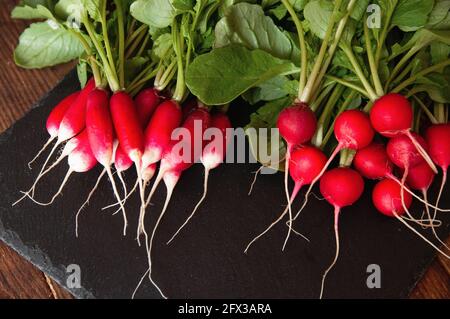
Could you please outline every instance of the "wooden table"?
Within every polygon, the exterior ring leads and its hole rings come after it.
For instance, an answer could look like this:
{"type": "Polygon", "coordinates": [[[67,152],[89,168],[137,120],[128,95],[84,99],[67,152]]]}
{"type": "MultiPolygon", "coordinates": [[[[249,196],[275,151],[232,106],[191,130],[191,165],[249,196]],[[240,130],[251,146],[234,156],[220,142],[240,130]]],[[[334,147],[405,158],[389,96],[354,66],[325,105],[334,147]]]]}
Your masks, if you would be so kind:
{"type": "MultiPolygon", "coordinates": [[[[10,11],[19,0],[3,0],[0,9],[0,71],[0,120],[0,134],[24,115],[39,98],[50,89],[72,68],[73,64],[68,64],[43,70],[24,70],[16,67],[12,59],[13,51],[20,33],[26,26],[26,22],[10,19],[10,11]]],[[[0,242],[0,298],[72,298],[72,296],[35,267],[20,256],[6,245],[0,242]]],[[[450,298],[450,262],[439,256],[435,260],[411,295],[411,298],[450,298]]],[[[446,242],[450,245],[450,239],[446,242]]]]}

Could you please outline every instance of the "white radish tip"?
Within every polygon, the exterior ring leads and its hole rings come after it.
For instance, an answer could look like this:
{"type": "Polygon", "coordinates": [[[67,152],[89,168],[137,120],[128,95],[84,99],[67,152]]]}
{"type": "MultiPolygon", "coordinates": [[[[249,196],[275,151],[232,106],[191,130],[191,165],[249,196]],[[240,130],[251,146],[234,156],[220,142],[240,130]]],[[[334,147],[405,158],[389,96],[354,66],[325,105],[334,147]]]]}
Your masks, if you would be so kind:
{"type": "Polygon", "coordinates": [[[142,156],[142,167],[146,167],[151,164],[158,162],[161,158],[162,154],[162,149],[159,147],[153,146],[151,146],[146,148],[144,153],[142,156]]]}
{"type": "Polygon", "coordinates": [[[212,153],[207,153],[202,156],[201,161],[204,166],[207,170],[211,170],[219,166],[223,161],[222,156],[218,155],[220,154],[212,153]]]}

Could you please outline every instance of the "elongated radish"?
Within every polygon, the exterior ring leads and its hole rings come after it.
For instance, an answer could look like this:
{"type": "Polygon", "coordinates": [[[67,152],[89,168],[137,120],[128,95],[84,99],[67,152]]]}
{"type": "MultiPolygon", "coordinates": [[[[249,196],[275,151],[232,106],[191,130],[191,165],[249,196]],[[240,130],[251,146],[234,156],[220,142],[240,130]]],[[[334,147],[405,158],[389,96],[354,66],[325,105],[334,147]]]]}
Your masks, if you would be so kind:
{"type": "MultiPolygon", "coordinates": [[[[439,205],[440,199],[444,189],[445,184],[446,184],[448,168],[450,164],[450,126],[449,122],[444,124],[438,124],[430,126],[426,131],[425,138],[429,148],[429,153],[432,159],[437,165],[441,167],[443,174],[441,183],[438,195],[436,201],[435,206],[438,207],[439,205]]],[[[436,216],[436,207],[433,215],[436,216]]]]}
{"type": "Polygon", "coordinates": [[[80,140],[78,145],[68,156],[68,160],[69,168],[58,190],[52,197],[50,201],[45,203],[37,201],[28,194],[27,195],[31,200],[37,204],[44,206],[47,206],[53,203],[55,199],[59,196],[72,173],[76,172],[81,173],[86,172],[92,169],[97,164],[97,160],[92,152],[87,134],[83,134],[80,140]]]}
{"type": "Polygon", "coordinates": [[[142,129],[134,103],[130,96],[125,92],[120,91],[114,93],[110,100],[110,108],[112,119],[119,143],[120,146],[128,157],[134,162],[136,168],[139,184],[141,203],[141,207],[144,203],[143,185],[141,168],[149,165],[142,166],[142,156],[144,148],[144,137],[142,129]]]}
{"type": "Polygon", "coordinates": [[[310,184],[308,189],[305,194],[305,199],[300,209],[292,220],[296,220],[301,212],[307,204],[309,195],[314,185],[321,177],[339,152],[344,149],[358,150],[370,145],[375,134],[367,114],[359,110],[348,110],[341,113],[336,119],[334,127],[334,134],[338,142],[338,144],[321,171],[310,184]]]}
{"type": "Polygon", "coordinates": [[[405,97],[399,94],[393,93],[385,95],[374,102],[373,106],[370,112],[370,118],[373,128],[382,135],[391,138],[403,134],[407,136],[413,143],[416,149],[433,170],[437,174],[437,170],[433,162],[425,149],[421,145],[420,141],[417,141],[416,136],[411,131],[413,119],[413,110],[411,105],[405,97]]]}
{"type": "MultiPolygon", "coordinates": [[[[291,203],[288,186],[288,180],[290,160],[290,156],[294,147],[309,142],[314,135],[317,128],[317,120],[314,113],[306,103],[297,103],[290,107],[284,109],[279,115],[277,121],[277,127],[279,130],[280,134],[286,142],[287,146],[285,166],[284,183],[285,195],[286,197],[290,223],[293,219],[292,216],[291,203]]],[[[289,227],[289,233],[291,228],[289,227]]]]}
{"type": "Polygon", "coordinates": [[[208,111],[203,108],[198,108],[190,114],[184,122],[182,127],[188,136],[183,138],[178,142],[172,141],[170,150],[167,151],[162,159],[158,175],[154,183],[151,191],[146,201],[146,205],[150,202],[152,195],[162,178],[166,186],[167,193],[163,208],[149,238],[145,230],[144,223],[145,212],[140,222],[141,227],[146,239],[146,248],[148,257],[149,269],[148,275],[150,280],[156,287],[163,297],[165,297],[161,290],[152,278],[152,268],[151,253],[154,237],[161,220],[166,211],[175,187],[179,179],[182,172],[190,167],[199,159],[202,154],[203,144],[203,134],[210,124],[210,116],[208,111]]]}
{"type": "Polygon", "coordinates": [[[109,98],[108,94],[105,90],[97,88],[90,93],[87,101],[86,124],[86,128],[91,148],[94,155],[98,162],[104,167],[109,178],[113,189],[114,194],[122,209],[124,222],[123,235],[126,235],[127,221],[126,212],[119,194],[117,188],[111,169],[112,164],[114,159],[113,156],[114,138],[113,125],[109,109],[109,98]]]}
{"type": "Polygon", "coordinates": [[[204,138],[206,140],[211,140],[211,142],[204,147],[200,160],[205,169],[204,176],[204,191],[202,196],[187,219],[174,234],[167,243],[168,245],[186,225],[194,215],[197,210],[206,197],[207,193],[209,172],[220,165],[223,161],[228,143],[227,133],[227,129],[231,128],[231,123],[228,117],[222,113],[216,113],[211,118],[211,127],[206,132],[204,138]]]}
{"type": "MultiPolygon", "coordinates": [[[[57,140],[52,149],[48,155],[37,176],[35,180],[39,180],[46,167],[50,159],[54,153],[62,143],[70,139],[80,133],[85,127],[85,121],[86,103],[87,97],[91,91],[95,88],[95,83],[94,79],[90,79],[86,85],[79,93],[75,100],[65,112],[58,129],[58,136],[57,140]]],[[[31,187],[32,197],[34,196],[34,187],[31,187]]],[[[37,184],[34,181],[33,185],[37,184]]]]}
{"type": "Polygon", "coordinates": [[[379,212],[388,217],[394,217],[417,235],[423,240],[447,258],[450,259],[450,256],[445,253],[438,247],[405,221],[402,216],[409,208],[412,202],[412,199],[410,195],[404,193],[400,185],[394,181],[389,179],[384,179],[377,183],[372,192],[372,201],[379,212]]]}
{"type": "MultiPolygon", "coordinates": [[[[292,204],[302,187],[311,183],[322,170],[327,161],[325,154],[319,149],[313,146],[306,146],[300,146],[293,149],[290,159],[290,167],[289,172],[291,177],[295,183],[294,189],[290,196],[290,201],[292,204]]],[[[288,205],[282,214],[270,225],[261,233],[252,240],[246,247],[245,251],[246,253],[252,244],[266,233],[280,221],[281,221],[288,212],[288,205]]],[[[289,231],[283,245],[283,251],[289,237],[289,231]]],[[[307,240],[309,239],[303,237],[307,240]]]]}
{"type": "Polygon", "coordinates": [[[157,90],[153,88],[148,88],[143,90],[136,96],[134,100],[137,111],[138,117],[142,126],[142,127],[146,128],[145,127],[149,122],[156,108],[159,104],[161,99],[160,98],[157,90]]]}
{"type": "Polygon", "coordinates": [[[143,167],[147,167],[149,165],[160,161],[164,152],[170,145],[172,132],[180,125],[182,118],[182,112],[178,103],[173,100],[167,100],[158,105],[150,121],[145,130],[145,150],[142,159],[142,163],[143,167]]]}
{"type": "Polygon", "coordinates": [[[78,91],[71,94],[62,100],[58,105],[54,107],[47,119],[46,126],[47,131],[50,136],[46,143],[44,145],[39,151],[36,155],[28,164],[28,165],[31,170],[31,165],[42,153],[58,136],[59,128],[64,115],[68,109],[74,102],[77,98],[80,92],[78,91]]]}
{"type": "Polygon", "coordinates": [[[323,274],[320,294],[320,298],[322,298],[326,276],[336,263],[339,255],[339,236],[338,225],[339,215],[342,208],[351,205],[357,201],[363,193],[364,187],[364,181],[359,173],[349,168],[339,167],[326,172],[322,177],[320,181],[320,190],[322,195],[334,208],[334,228],[336,244],[336,252],[333,261],[323,274]]]}

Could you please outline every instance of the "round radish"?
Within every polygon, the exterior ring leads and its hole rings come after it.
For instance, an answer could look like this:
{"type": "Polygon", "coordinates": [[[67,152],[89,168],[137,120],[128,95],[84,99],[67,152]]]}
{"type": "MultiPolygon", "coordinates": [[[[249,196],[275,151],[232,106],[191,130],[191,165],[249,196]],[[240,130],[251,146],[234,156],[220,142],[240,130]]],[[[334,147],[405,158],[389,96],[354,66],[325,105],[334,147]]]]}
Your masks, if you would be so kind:
{"type": "Polygon", "coordinates": [[[364,189],[364,181],[359,173],[349,168],[343,167],[339,167],[326,172],[322,177],[320,181],[320,191],[325,200],[327,200],[334,208],[334,228],[336,244],[336,251],[335,256],[331,264],[325,271],[323,275],[320,294],[320,298],[322,299],[325,280],[328,273],[334,266],[339,256],[339,240],[338,221],[340,212],[343,207],[350,206],[358,200],[362,194],[364,189]]]}
{"type": "Polygon", "coordinates": [[[388,158],[385,147],[382,143],[377,143],[375,142],[366,147],[361,149],[357,151],[353,160],[353,164],[357,171],[364,177],[370,179],[380,179],[384,178],[389,175],[393,173],[393,166],[392,162],[388,158]]]}
{"type": "Polygon", "coordinates": [[[450,256],[445,253],[439,248],[410,225],[407,222],[402,216],[405,212],[408,213],[408,210],[412,202],[412,197],[408,194],[404,194],[402,187],[394,181],[389,179],[385,179],[377,183],[372,192],[372,201],[379,212],[388,217],[394,217],[417,235],[423,240],[447,258],[450,259],[450,256]]]}
{"type": "MultiPolygon", "coordinates": [[[[425,161],[411,140],[408,136],[404,134],[400,134],[390,139],[387,145],[387,153],[391,161],[397,166],[403,169],[408,169],[413,167],[425,161]]],[[[413,137],[420,143],[423,148],[427,147],[425,140],[422,137],[415,133],[412,133],[413,137]]]]}

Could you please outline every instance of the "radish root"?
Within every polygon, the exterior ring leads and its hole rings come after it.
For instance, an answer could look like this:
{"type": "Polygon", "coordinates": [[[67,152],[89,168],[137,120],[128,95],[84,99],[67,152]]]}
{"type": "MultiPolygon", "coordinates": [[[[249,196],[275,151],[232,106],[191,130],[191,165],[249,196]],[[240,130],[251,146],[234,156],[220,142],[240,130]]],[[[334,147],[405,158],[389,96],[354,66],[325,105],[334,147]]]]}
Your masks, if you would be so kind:
{"type": "Polygon", "coordinates": [[[420,144],[417,140],[412,134],[411,131],[407,130],[406,134],[410,139],[416,148],[417,150],[421,155],[436,175],[438,172],[438,171],[435,165],[430,157],[426,151],[420,144]]]}
{"type": "Polygon", "coordinates": [[[32,167],[31,166],[39,157],[47,148],[54,140],[55,139],[55,135],[54,137],[50,137],[40,150],[38,152],[32,160],[28,162],[28,166],[31,171],[32,167]]]}
{"type": "Polygon", "coordinates": [[[325,281],[327,276],[329,272],[334,266],[336,263],[338,259],[340,247],[339,241],[338,222],[340,210],[339,207],[335,206],[334,209],[334,229],[336,245],[336,249],[335,256],[332,262],[328,268],[325,271],[322,277],[321,287],[319,299],[322,299],[323,295],[325,281]]]}
{"type": "Polygon", "coordinates": [[[250,187],[248,194],[248,196],[250,196],[252,192],[258,176],[264,167],[262,164],[258,169],[258,170],[254,172],[254,176],[251,184],[250,187]]]}
{"type": "Polygon", "coordinates": [[[86,200],[79,209],[76,214],[75,219],[75,232],[77,238],[78,236],[78,224],[79,216],[83,209],[89,202],[92,196],[98,187],[102,178],[106,172],[106,169],[104,169],[99,176],[94,186],[88,195],[87,199],[86,200]]]}

